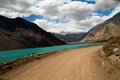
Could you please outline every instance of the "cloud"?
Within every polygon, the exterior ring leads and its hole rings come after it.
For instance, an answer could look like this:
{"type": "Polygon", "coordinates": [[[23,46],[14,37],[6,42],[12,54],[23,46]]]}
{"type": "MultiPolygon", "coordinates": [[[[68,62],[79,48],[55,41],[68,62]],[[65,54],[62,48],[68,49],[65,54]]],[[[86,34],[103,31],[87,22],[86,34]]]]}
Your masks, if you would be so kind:
{"type": "Polygon", "coordinates": [[[0,15],[3,15],[9,17],[16,17],[29,16],[29,15],[38,11],[40,11],[35,9],[36,8],[35,5],[38,1],[43,1],[41,0],[29,0],[31,1],[25,0],[26,1],[22,0],[1,0],[0,5],[0,15]]]}
{"type": "Polygon", "coordinates": [[[52,17],[57,17],[61,14],[59,10],[59,7],[63,5],[64,4],[63,1],[59,1],[55,0],[51,1],[43,0],[45,1],[42,1],[37,4],[39,9],[43,10],[42,16],[43,14],[44,16],[54,18],[52,17]]]}
{"type": "Polygon", "coordinates": [[[102,18],[98,15],[94,15],[92,16],[87,18],[78,22],[79,21],[71,20],[69,22],[65,23],[57,23],[49,22],[48,20],[42,19],[37,19],[33,22],[35,23],[45,30],[49,31],[47,32],[61,33],[65,32],[68,33],[84,32],[86,32],[94,26],[99,23],[103,22],[106,18],[106,16],[102,17],[102,18]]]}
{"type": "Polygon", "coordinates": [[[28,15],[28,18],[31,14],[38,15],[42,15],[43,17],[43,19],[36,19],[33,22],[37,24],[41,27],[47,31],[51,32],[62,33],[63,31],[66,32],[80,32],[87,31],[93,27],[97,24],[98,24],[110,18],[114,15],[120,11],[120,7],[119,4],[120,0],[109,0],[109,2],[104,0],[85,0],[88,1],[94,1],[97,3],[92,4],[85,2],[80,1],[64,0],[1,0],[0,5],[0,15],[3,15],[9,17],[23,17],[21,16],[27,17],[28,15]],[[114,7],[114,9],[111,13],[110,15],[104,16],[106,15],[101,16],[100,13],[95,13],[94,11],[99,9],[102,10],[106,10],[106,11],[112,8],[114,7]]]}
{"type": "Polygon", "coordinates": [[[119,2],[120,2],[120,0],[114,0],[119,2]]]}
{"type": "Polygon", "coordinates": [[[113,12],[108,16],[107,17],[106,19],[108,19],[112,17],[119,12],[120,12],[120,6],[117,6],[113,12]]]}
{"type": "Polygon", "coordinates": [[[101,9],[106,10],[116,6],[118,3],[118,1],[116,0],[117,1],[113,0],[106,1],[104,0],[96,0],[95,8],[97,9],[101,9]]]}
{"type": "MultiPolygon", "coordinates": [[[[59,33],[66,32],[76,33],[77,32],[85,32],[85,30],[78,29],[78,25],[76,25],[76,22],[71,20],[70,22],[66,23],[55,23],[49,22],[46,20],[40,19],[38,19],[33,22],[35,23],[45,30],[47,30],[49,32],[59,33]]],[[[79,26],[79,28],[80,28],[80,27],[79,26]]],[[[81,26],[81,28],[82,28],[82,27],[81,26]]]]}
{"type": "Polygon", "coordinates": [[[86,16],[89,16],[87,15],[93,11],[93,4],[89,4],[85,2],[82,2],[78,1],[80,2],[74,1],[76,2],[71,2],[68,4],[63,5],[61,8],[61,12],[68,16],[70,18],[76,20],[81,20],[86,18],[86,16]]]}
{"type": "Polygon", "coordinates": [[[41,19],[37,19],[33,22],[35,23],[45,30],[49,31],[47,32],[61,33],[62,34],[64,32],[69,33],[82,32],[86,32],[92,28],[96,25],[103,22],[108,19],[115,15],[116,14],[120,11],[120,7],[116,7],[114,11],[108,16],[101,16],[100,14],[96,13],[92,13],[91,16],[87,16],[86,19],[85,19],[78,21],[73,19],[69,21],[66,23],[56,23],[50,22],[47,20],[41,19]]]}
{"type": "Polygon", "coordinates": [[[89,17],[86,19],[79,22],[79,25],[83,26],[85,28],[89,28],[89,29],[100,23],[104,22],[106,20],[106,16],[100,17],[102,16],[96,15],[92,15],[94,16],[89,17]]]}
{"type": "Polygon", "coordinates": [[[85,0],[90,2],[91,1],[96,1],[94,0],[85,0]]]}
{"type": "Polygon", "coordinates": [[[44,1],[39,1],[41,2],[37,3],[38,9],[42,10],[43,13],[41,14],[44,15],[46,17],[56,19],[54,18],[59,18],[64,16],[64,14],[63,14],[61,10],[60,12],[60,7],[64,5],[66,3],[68,3],[72,1],[70,0],[42,0],[44,1]]]}

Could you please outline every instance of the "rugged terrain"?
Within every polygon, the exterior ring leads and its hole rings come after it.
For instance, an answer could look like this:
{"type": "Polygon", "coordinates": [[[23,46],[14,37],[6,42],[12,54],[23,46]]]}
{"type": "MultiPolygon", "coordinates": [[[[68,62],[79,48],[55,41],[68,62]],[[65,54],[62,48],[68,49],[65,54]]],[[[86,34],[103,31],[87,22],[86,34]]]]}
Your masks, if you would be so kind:
{"type": "Polygon", "coordinates": [[[24,48],[41,47],[48,46],[59,45],[66,44],[65,42],[57,38],[53,35],[52,34],[45,31],[35,24],[31,22],[29,22],[23,19],[18,17],[18,18],[13,19],[7,18],[3,16],[0,16],[0,50],[7,50],[11,49],[24,48]]]}
{"type": "Polygon", "coordinates": [[[1,80],[119,80],[119,78],[120,70],[116,68],[107,61],[98,56],[97,54],[99,54],[100,50],[103,47],[101,46],[92,46],[94,47],[89,47],[83,48],[73,49],[62,51],[60,51],[53,55],[40,59],[40,60],[38,59],[27,64],[19,67],[13,70],[2,75],[0,75],[1,80]]]}
{"type": "Polygon", "coordinates": [[[110,39],[113,35],[114,36],[120,35],[120,11],[119,13],[115,15],[111,18],[102,23],[97,25],[89,31],[86,35],[82,40],[81,42],[89,42],[102,41],[110,39]]]}
{"type": "Polygon", "coordinates": [[[104,45],[102,49],[103,51],[103,53],[101,55],[107,58],[108,60],[109,58],[109,61],[113,64],[118,65],[120,68],[120,36],[116,36],[114,37],[113,37],[104,45]]]}
{"type": "Polygon", "coordinates": [[[62,34],[53,33],[55,36],[59,38],[64,40],[65,41],[69,43],[74,42],[79,42],[81,39],[82,41],[82,39],[85,35],[87,33],[82,32],[80,33],[76,33],[66,34],[62,35],[62,34]]]}

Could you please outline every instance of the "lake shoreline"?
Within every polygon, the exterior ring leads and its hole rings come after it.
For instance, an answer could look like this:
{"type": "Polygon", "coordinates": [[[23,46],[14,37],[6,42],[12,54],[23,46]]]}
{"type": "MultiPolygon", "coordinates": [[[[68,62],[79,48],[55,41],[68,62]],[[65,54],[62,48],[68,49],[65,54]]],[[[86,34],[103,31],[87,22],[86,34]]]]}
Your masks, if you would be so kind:
{"type": "Polygon", "coordinates": [[[12,50],[4,51],[0,51],[0,63],[5,62],[13,61],[14,60],[18,58],[22,58],[26,56],[31,55],[34,53],[34,54],[38,54],[39,52],[39,54],[45,52],[55,51],[59,50],[63,50],[77,48],[82,48],[92,46],[103,44],[105,43],[103,42],[99,42],[101,43],[90,43],[76,44],[72,45],[74,44],[70,45],[66,45],[58,46],[46,47],[34,48],[22,49],[12,50]]]}
{"type": "MultiPolygon", "coordinates": [[[[42,59],[49,56],[57,54],[55,55],[58,55],[58,52],[64,52],[68,50],[69,50],[71,49],[66,49],[64,50],[59,50],[55,51],[45,52],[39,54],[35,54],[33,53],[32,55],[26,56],[22,58],[18,58],[15,60],[8,62],[4,62],[0,63],[0,75],[4,74],[10,71],[19,67],[27,64],[33,61],[42,59]]],[[[80,47],[83,48],[87,48],[92,47],[94,46],[89,46],[85,47],[80,47]]],[[[96,46],[100,46],[101,44],[97,45],[93,45],[96,46]]],[[[79,49],[77,48],[71,48],[74,49],[79,49]]]]}
{"type": "Polygon", "coordinates": [[[43,58],[56,54],[58,54],[56,53],[60,51],[51,51],[53,52],[49,52],[38,54],[34,54],[21,58],[19,58],[15,60],[8,62],[4,62],[0,64],[0,75],[1,75],[14,69],[27,64],[33,61],[42,59],[43,58]]]}
{"type": "MultiPolygon", "coordinates": [[[[35,54],[31,55],[27,60],[29,62],[24,62],[24,65],[23,63],[19,66],[14,68],[14,67],[10,70],[4,74],[1,74],[0,76],[0,80],[34,80],[32,79],[36,80],[43,79],[47,80],[47,79],[51,80],[55,79],[56,80],[61,80],[65,79],[70,80],[76,79],[74,80],[80,80],[82,77],[82,80],[100,80],[98,79],[107,80],[119,80],[119,73],[120,75],[119,69],[117,69],[110,63],[106,60],[105,60],[97,54],[99,54],[101,53],[102,45],[97,45],[99,46],[94,46],[82,48],[79,48],[64,50],[53,52],[48,53],[50,54],[44,53],[42,54],[45,54],[41,58],[37,56],[35,54]],[[73,77],[71,77],[65,74],[67,73],[72,76],[73,77]],[[94,78],[89,78],[89,77],[93,77],[94,78]],[[102,75],[102,79],[101,77],[102,75]],[[64,75],[66,76],[63,76],[64,75]]],[[[18,59],[18,61],[24,61],[18,59]]],[[[26,59],[24,60],[26,61],[26,59]]]]}

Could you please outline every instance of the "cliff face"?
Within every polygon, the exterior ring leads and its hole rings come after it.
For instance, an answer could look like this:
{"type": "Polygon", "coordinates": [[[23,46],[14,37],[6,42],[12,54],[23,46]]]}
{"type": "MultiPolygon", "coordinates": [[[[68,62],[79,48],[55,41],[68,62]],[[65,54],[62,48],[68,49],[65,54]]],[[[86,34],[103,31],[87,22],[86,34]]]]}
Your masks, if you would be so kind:
{"type": "Polygon", "coordinates": [[[57,45],[61,45],[66,44],[65,42],[57,38],[53,35],[52,34],[45,31],[35,24],[31,22],[29,22],[21,18],[10,19],[2,16],[0,16],[0,50],[16,49],[19,48],[26,48],[41,47],[50,46],[57,45]]]}
{"type": "Polygon", "coordinates": [[[82,40],[81,42],[87,42],[102,41],[107,40],[113,36],[118,36],[120,32],[120,12],[111,18],[102,23],[97,25],[89,31],[86,35],[82,40]]]}

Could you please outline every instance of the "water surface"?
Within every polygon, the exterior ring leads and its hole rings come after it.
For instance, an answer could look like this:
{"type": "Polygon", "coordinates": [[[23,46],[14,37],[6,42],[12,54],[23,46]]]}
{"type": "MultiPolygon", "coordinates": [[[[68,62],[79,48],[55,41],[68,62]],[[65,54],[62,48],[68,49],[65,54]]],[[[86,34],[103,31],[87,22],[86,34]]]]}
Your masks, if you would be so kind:
{"type": "Polygon", "coordinates": [[[51,51],[62,50],[66,49],[79,48],[84,47],[97,45],[105,43],[103,42],[96,42],[94,43],[89,43],[75,44],[69,45],[55,46],[49,47],[35,48],[20,49],[15,50],[1,51],[0,52],[0,62],[6,62],[14,60],[18,58],[20,58],[33,54],[33,53],[38,54],[39,52],[39,54],[43,52],[47,52],[51,51]]]}

